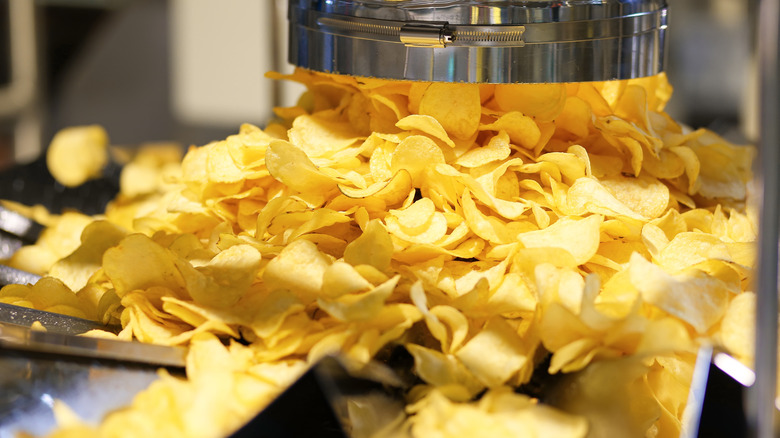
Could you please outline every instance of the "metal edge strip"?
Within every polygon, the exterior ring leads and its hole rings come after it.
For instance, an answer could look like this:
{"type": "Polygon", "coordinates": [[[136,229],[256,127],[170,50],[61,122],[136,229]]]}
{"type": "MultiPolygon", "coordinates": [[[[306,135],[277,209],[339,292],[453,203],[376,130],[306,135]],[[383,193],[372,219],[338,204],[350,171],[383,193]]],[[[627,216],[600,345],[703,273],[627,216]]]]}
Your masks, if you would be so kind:
{"type": "Polygon", "coordinates": [[[171,346],[163,346],[138,342],[54,333],[33,330],[29,328],[12,324],[0,323],[0,351],[4,349],[29,351],[38,353],[70,356],[79,358],[100,359],[168,367],[181,368],[185,367],[187,350],[183,347],[171,346]]]}

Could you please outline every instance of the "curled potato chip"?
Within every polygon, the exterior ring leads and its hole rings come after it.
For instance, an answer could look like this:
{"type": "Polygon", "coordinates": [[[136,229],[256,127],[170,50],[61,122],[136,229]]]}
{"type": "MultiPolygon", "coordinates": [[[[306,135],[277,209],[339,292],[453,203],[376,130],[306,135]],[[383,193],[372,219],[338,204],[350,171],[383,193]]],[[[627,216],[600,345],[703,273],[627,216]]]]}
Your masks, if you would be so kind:
{"type": "Polygon", "coordinates": [[[177,265],[184,279],[188,292],[197,303],[215,307],[228,307],[234,305],[242,298],[256,278],[260,265],[261,255],[252,245],[237,245],[220,252],[207,262],[192,269],[188,263],[182,262],[177,265]]]}
{"type": "Polygon", "coordinates": [[[541,132],[535,121],[531,118],[518,111],[511,111],[502,115],[493,123],[481,126],[479,130],[487,130],[502,131],[507,133],[512,142],[517,144],[527,149],[533,149],[537,144],[541,137],[541,132]]]}
{"type": "Polygon", "coordinates": [[[327,299],[337,298],[346,294],[352,294],[368,290],[373,285],[361,275],[353,266],[348,263],[336,261],[325,269],[323,276],[323,283],[321,291],[321,295],[327,299]]]}
{"type": "Polygon", "coordinates": [[[710,198],[727,197],[735,199],[743,199],[746,195],[746,187],[744,183],[751,178],[750,164],[752,160],[752,153],[749,149],[745,151],[742,146],[730,145],[714,134],[710,134],[701,137],[697,144],[688,145],[696,155],[700,165],[698,179],[700,183],[697,193],[710,198]]]}
{"type": "Polygon", "coordinates": [[[329,191],[336,187],[336,181],[320,172],[303,151],[288,142],[278,140],[271,143],[266,154],[266,164],[271,175],[293,188],[304,193],[321,193],[329,191]]]}
{"type": "Polygon", "coordinates": [[[444,156],[440,148],[430,138],[423,136],[415,135],[404,139],[396,148],[392,155],[391,164],[391,171],[395,174],[402,170],[407,171],[411,177],[414,186],[419,188],[425,169],[438,163],[445,163],[444,156]]]}
{"type": "Polygon", "coordinates": [[[33,285],[27,285],[13,284],[0,290],[0,302],[52,312],[59,313],[79,318],[97,320],[96,307],[89,301],[75,293],[56,277],[43,277],[33,285]]]}
{"type": "Polygon", "coordinates": [[[142,290],[154,286],[162,286],[174,291],[183,291],[184,281],[176,265],[176,259],[171,252],[143,234],[131,234],[121,240],[119,244],[106,250],[103,256],[103,268],[107,277],[111,280],[120,298],[125,294],[135,290],[142,290]]]}
{"type": "Polygon", "coordinates": [[[531,351],[517,334],[501,317],[492,317],[481,331],[454,354],[473,374],[477,379],[488,387],[495,387],[502,384],[523,367],[531,364],[531,351]]]}
{"type": "Polygon", "coordinates": [[[571,97],[567,98],[561,112],[555,119],[555,125],[568,132],[576,138],[585,138],[588,134],[592,115],[591,106],[585,101],[577,97],[571,97]]]}
{"type": "Polygon", "coordinates": [[[738,359],[750,366],[753,365],[755,354],[754,350],[755,342],[754,324],[745,323],[748,321],[754,321],[756,310],[756,297],[755,293],[749,292],[745,292],[738,295],[732,299],[727,310],[722,319],[719,338],[723,345],[730,353],[735,355],[738,359]]]}
{"type": "Polygon", "coordinates": [[[87,226],[84,230],[81,237],[81,246],[68,256],[53,265],[49,274],[60,279],[73,290],[78,290],[85,286],[92,275],[101,267],[103,255],[107,249],[116,245],[126,235],[126,231],[107,221],[96,221],[87,226]]]}
{"type": "Polygon", "coordinates": [[[396,276],[376,287],[366,292],[351,294],[343,294],[333,299],[319,298],[317,302],[320,308],[321,308],[335,318],[342,321],[365,321],[378,315],[384,306],[386,300],[393,291],[400,277],[396,276]]]}
{"type": "Polygon", "coordinates": [[[704,333],[722,317],[726,311],[730,293],[722,281],[695,270],[675,275],[668,274],[661,268],[647,261],[636,253],[631,258],[629,268],[632,283],[640,292],[644,300],[656,306],[690,324],[698,333],[704,333]]]}
{"type": "Polygon", "coordinates": [[[460,156],[456,163],[464,167],[475,167],[482,166],[489,163],[506,159],[511,153],[508,134],[504,131],[500,131],[498,135],[492,137],[488,144],[481,148],[471,150],[460,156]]]}
{"type": "Polygon", "coordinates": [[[393,254],[393,245],[389,235],[383,225],[377,220],[373,220],[368,222],[362,235],[348,244],[344,252],[344,260],[352,265],[367,264],[372,266],[381,271],[386,269],[389,265],[393,254]]]}
{"type": "Polygon", "coordinates": [[[617,200],[637,214],[645,218],[656,218],[661,216],[666,210],[670,200],[670,193],[668,187],[656,179],[644,176],[634,177],[626,177],[617,175],[601,179],[600,182],[617,200]]]}
{"type": "Polygon", "coordinates": [[[415,370],[421,379],[430,384],[438,387],[459,386],[464,388],[466,397],[463,401],[467,401],[471,397],[475,395],[484,388],[483,384],[475,378],[455,356],[447,355],[435,350],[426,348],[419,345],[410,343],[405,346],[413,357],[415,362],[415,370]]]}
{"type": "Polygon", "coordinates": [[[590,178],[579,178],[569,189],[565,196],[565,201],[558,204],[571,214],[580,214],[584,211],[607,216],[624,216],[633,219],[642,220],[646,219],[641,215],[634,211],[619,200],[605,187],[597,180],[590,178]]]}
{"type": "Polygon", "coordinates": [[[269,290],[288,290],[300,295],[305,302],[316,297],[321,289],[325,271],[331,262],[311,241],[299,239],[290,243],[272,260],[266,266],[262,276],[264,283],[269,290]]]}
{"type": "Polygon", "coordinates": [[[401,129],[408,130],[416,130],[429,135],[440,140],[449,146],[454,148],[455,144],[450,138],[445,129],[437,119],[431,116],[419,114],[413,114],[403,118],[396,123],[396,126],[401,129]]]}
{"type": "Polygon", "coordinates": [[[599,243],[599,232],[603,217],[598,215],[593,215],[580,220],[564,218],[544,229],[520,234],[517,238],[526,248],[552,247],[564,249],[572,255],[576,263],[581,264],[585,263],[596,253],[599,243]]]}

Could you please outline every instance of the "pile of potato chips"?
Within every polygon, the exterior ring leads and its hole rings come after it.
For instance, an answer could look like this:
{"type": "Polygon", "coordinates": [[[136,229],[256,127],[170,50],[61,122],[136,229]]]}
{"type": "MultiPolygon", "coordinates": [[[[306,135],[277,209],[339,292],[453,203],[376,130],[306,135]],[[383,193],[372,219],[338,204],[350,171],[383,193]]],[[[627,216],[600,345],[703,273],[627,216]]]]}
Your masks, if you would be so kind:
{"type": "Polygon", "coordinates": [[[662,111],[672,91],[664,75],[634,80],[567,84],[457,84],[391,81],[298,71],[291,76],[271,75],[304,83],[309,90],[295,107],[275,109],[278,118],[263,129],[248,125],[224,140],[189,149],[183,159],[169,150],[144,149],[124,170],[121,193],[100,218],[71,213],[39,217],[50,225],[36,245],[20,249],[9,265],[48,276],[35,285],[12,285],[0,290],[1,301],[123,325],[119,338],[190,347],[186,381],[160,370],[161,377],[130,406],[108,416],[101,425],[86,425],[60,406],[61,436],[224,436],[242,425],[320,358],[338,352],[357,362],[368,362],[387,347],[401,345],[412,355],[418,383],[406,392],[406,414],[387,422],[381,436],[438,437],[461,436],[679,436],[696,350],[704,341],[720,344],[746,363],[753,361],[751,323],[755,298],[747,283],[754,263],[755,216],[746,203],[753,148],[733,145],[711,132],[684,128],[662,111]],[[576,385],[552,407],[522,392],[541,363],[551,375],[566,373],[576,385]]]}

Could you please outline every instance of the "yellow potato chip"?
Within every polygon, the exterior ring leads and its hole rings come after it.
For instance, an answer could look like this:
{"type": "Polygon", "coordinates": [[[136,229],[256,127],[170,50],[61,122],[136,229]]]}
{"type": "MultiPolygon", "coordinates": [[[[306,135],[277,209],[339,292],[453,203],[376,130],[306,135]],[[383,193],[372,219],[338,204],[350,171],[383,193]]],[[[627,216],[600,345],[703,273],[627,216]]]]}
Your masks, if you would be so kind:
{"type": "Polygon", "coordinates": [[[320,298],[317,301],[319,307],[335,318],[342,321],[363,321],[368,320],[378,315],[384,306],[386,300],[393,291],[400,277],[397,275],[384,283],[366,292],[349,294],[343,294],[338,297],[332,299],[320,298]]]}
{"type": "Polygon", "coordinates": [[[421,183],[425,170],[436,164],[445,162],[444,156],[438,145],[432,140],[427,137],[418,135],[414,135],[403,140],[396,148],[392,155],[391,164],[391,170],[394,175],[402,170],[406,170],[410,174],[414,187],[419,187],[421,183]]]}
{"type": "Polygon", "coordinates": [[[422,380],[437,387],[460,386],[464,388],[466,397],[460,401],[466,401],[475,395],[484,388],[484,385],[473,376],[455,356],[447,355],[435,350],[423,347],[419,345],[410,343],[405,346],[413,357],[415,362],[415,372],[422,380]]]}
{"type": "Polygon", "coordinates": [[[154,286],[162,286],[178,293],[184,291],[184,280],[175,263],[176,259],[170,251],[156,243],[145,235],[139,234],[131,234],[120,241],[119,244],[106,250],[103,256],[103,268],[107,277],[111,280],[120,299],[125,294],[137,290],[142,290],[154,286]]]}
{"type": "Polygon", "coordinates": [[[629,268],[632,283],[641,294],[643,299],[648,302],[688,323],[699,333],[705,333],[718,321],[722,318],[727,308],[730,293],[722,281],[706,275],[700,271],[690,271],[675,275],[668,274],[661,268],[647,261],[636,253],[631,257],[629,268]]]}
{"type": "Polygon", "coordinates": [[[325,269],[323,276],[323,282],[321,292],[322,297],[328,299],[337,298],[346,294],[354,294],[372,288],[372,284],[361,275],[351,264],[343,262],[336,261],[325,269]]]}
{"type": "Polygon", "coordinates": [[[238,166],[228,152],[228,146],[226,142],[221,141],[210,144],[207,148],[206,165],[206,172],[210,182],[231,184],[241,182],[245,177],[244,172],[238,166]]]}
{"type": "Polygon", "coordinates": [[[526,248],[562,248],[571,254],[578,265],[586,262],[596,253],[599,243],[599,232],[600,226],[603,221],[603,216],[593,215],[580,220],[569,218],[564,218],[542,230],[523,233],[516,237],[526,248]]]}
{"type": "Polygon", "coordinates": [[[564,130],[572,135],[576,138],[583,138],[588,135],[591,124],[592,113],[590,105],[585,101],[577,97],[569,97],[566,100],[561,112],[554,120],[556,126],[564,130]]]}
{"type": "Polygon", "coordinates": [[[642,217],[650,219],[660,217],[666,210],[670,200],[670,195],[668,187],[656,179],[644,176],[634,177],[626,177],[618,175],[601,179],[600,182],[618,201],[642,217]]]}
{"type": "Polygon", "coordinates": [[[292,127],[288,132],[289,140],[304,152],[308,156],[313,158],[327,156],[344,149],[361,140],[361,136],[354,132],[348,123],[338,122],[327,120],[313,116],[303,115],[294,119],[292,127]]]}
{"type": "Polygon", "coordinates": [[[508,134],[502,130],[497,135],[492,137],[484,147],[476,149],[472,149],[459,157],[455,163],[459,165],[467,168],[477,167],[497,161],[505,160],[511,153],[508,134]]]}
{"type": "Polygon", "coordinates": [[[82,184],[88,180],[100,176],[101,171],[108,161],[108,135],[102,127],[97,125],[66,128],[58,132],[54,137],[47,151],[46,158],[47,167],[54,178],[60,183],[68,187],[74,187],[82,184]]]}
{"type": "Polygon", "coordinates": [[[532,117],[541,122],[553,121],[563,109],[566,99],[566,87],[562,84],[497,84],[495,88],[495,98],[498,105],[504,112],[517,111],[523,114],[532,117]]]}
{"type": "Polygon", "coordinates": [[[89,279],[101,266],[104,252],[109,248],[115,246],[126,235],[126,231],[106,221],[96,221],[85,227],[81,237],[81,246],[68,256],[60,260],[51,267],[49,274],[60,279],[70,288],[77,291],[86,285],[89,279]]]}
{"type": "Polygon", "coordinates": [[[504,383],[524,366],[531,366],[532,352],[518,335],[502,317],[492,317],[481,331],[454,354],[473,374],[478,380],[488,387],[495,387],[504,383]]]}
{"type": "Polygon", "coordinates": [[[480,126],[480,130],[502,131],[507,133],[512,142],[527,149],[533,149],[537,144],[541,138],[541,132],[536,122],[531,118],[518,111],[511,111],[500,116],[495,122],[480,126]]]}
{"type": "Polygon", "coordinates": [[[480,94],[479,87],[475,84],[451,84],[439,82],[430,85],[425,89],[419,104],[419,114],[427,115],[437,119],[447,132],[454,137],[460,139],[468,139],[477,132],[481,111],[480,94]]]}
{"type": "Polygon", "coordinates": [[[415,229],[406,229],[395,216],[389,215],[385,218],[385,224],[388,230],[392,235],[411,243],[426,244],[430,244],[438,242],[445,237],[447,230],[447,224],[446,217],[441,213],[437,212],[430,215],[430,219],[425,222],[423,226],[415,229]]]}
{"type": "Polygon", "coordinates": [[[354,266],[362,264],[367,264],[372,266],[381,271],[385,270],[389,266],[393,252],[393,245],[389,235],[383,225],[377,220],[373,220],[368,222],[362,235],[348,244],[344,252],[344,260],[354,266]]]}
{"type": "Polygon", "coordinates": [[[571,186],[565,196],[565,200],[558,202],[560,208],[570,214],[577,215],[587,212],[608,216],[619,217],[624,216],[632,219],[645,220],[644,216],[634,211],[615,197],[601,182],[591,178],[580,178],[571,186]]]}
{"type": "Polygon", "coordinates": [[[755,354],[754,350],[755,342],[755,323],[754,325],[756,310],[756,297],[755,293],[749,292],[745,292],[738,295],[732,299],[723,317],[718,338],[727,351],[749,366],[753,366],[755,354]]]}
{"type": "Polygon", "coordinates": [[[478,236],[490,242],[497,243],[506,243],[513,240],[513,237],[508,229],[507,224],[501,220],[492,216],[488,216],[479,210],[476,204],[468,191],[464,191],[461,201],[461,205],[463,209],[464,218],[471,231],[478,236]]]}
{"type": "Polygon", "coordinates": [[[667,245],[663,247],[658,255],[658,263],[668,271],[673,273],[681,271],[689,267],[708,260],[714,260],[731,261],[731,257],[728,246],[716,237],[704,233],[684,232],[676,235],[667,245]]]}
{"type": "Polygon", "coordinates": [[[93,320],[97,319],[96,308],[90,301],[80,297],[58,279],[53,277],[43,277],[33,285],[22,285],[12,284],[0,290],[0,302],[68,315],[80,318],[93,320]]]}
{"type": "Polygon", "coordinates": [[[217,254],[209,261],[199,266],[193,268],[188,262],[178,262],[177,266],[183,277],[188,291],[196,303],[217,307],[228,307],[236,304],[244,295],[255,280],[260,267],[261,254],[251,245],[235,245],[217,254]]]}
{"type": "Polygon", "coordinates": [[[709,134],[700,138],[698,144],[688,145],[696,155],[701,166],[698,178],[701,184],[698,189],[698,193],[709,198],[717,198],[726,197],[736,199],[744,199],[746,195],[746,183],[752,176],[750,165],[752,161],[752,151],[741,146],[730,145],[714,134],[709,134]]]}
{"type": "Polygon", "coordinates": [[[289,243],[278,255],[267,264],[263,272],[262,277],[266,286],[270,291],[281,290],[288,290],[297,294],[306,303],[318,296],[322,287],[324,272],[332,262],[326,255],[320,252],[312,242],[303,239],[299,239],[289,243]]]}
{"type": "Polygon", "coordinates": [[[271,143],[266,154],[266,164],[271,175],[288,185],[303,193],[316,193],[321,194],[329,191],[336,187],[336,181],[320,172],[303,151],[288,142],[278,140],[271,143]]]}
{"type": "Polygon", "coordinates": [[[403,118],[396,123],[396,126],[401,129],[410,131],[415,130],[431,136],[442,141],[449,146],[454,148],[455,144],[451,139],[439,121],[435,118],[427,115],[417,114],[413,114],[403,118]]]}

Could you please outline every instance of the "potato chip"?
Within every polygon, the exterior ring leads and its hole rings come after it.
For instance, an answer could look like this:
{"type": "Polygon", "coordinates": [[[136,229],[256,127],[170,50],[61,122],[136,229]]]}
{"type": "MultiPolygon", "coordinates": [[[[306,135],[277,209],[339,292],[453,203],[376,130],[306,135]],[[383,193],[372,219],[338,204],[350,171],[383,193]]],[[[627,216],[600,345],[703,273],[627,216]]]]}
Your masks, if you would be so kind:
{"type": "MultiPolygon", "coordinates": [[[[464,388],[465,396],[460,401],[467,401],[484,388],[483,384],[478,381],[464,366],[458,359],[451,355],[446,355],[435,350],[426,348],[412,343],[405,345],[409,352],[414,357],[415,365],[415,371],[423,381],[447,391],[447,387],[455,386],[464,388]]],[[[448,394],[458,394],[454,391],[448,391],[448,394]]]]}
{"type": "Polygon", "coordinates": [[[750,323],[755,320],[756,308],[756,293],[746,292],[738,295],[731,301],[723,317],[718,338],[727,351],[732,354],[741,361],[749,366],[754,366],[755,349],[755,324],[750,323]]]}
{"type": "Polygon", "coordinates": [[[535,121],[531,118],[518,111],[512,111],[500,116],[495,122],[480,126],[479,130],[489,130],[503,132],[507,133],[512,142],[527,149],[533,149],[537,144],[541,137],[541,132],[535,121]]]}
{"type": "Polygon", "coordinates": [[[261,254],[251,245],[237,245],[224,250],[202,265],[193,268],[188,262],[178,262],[177,266],[183,277],[188,291],[195,302],[209,306],[225,308],[234,305],[244,296],[250,285],[254,282],[260,267],[261,254]]]}
{"type": "Polygon", "coordinates": [[[501,317],[492,317],[482,330],[454,354],[474,375],[478,380],[488,387],[495,387],[504,383],[515,373],[525,366],[530,366],[533,352],[501,317]]]}
{"type": "Polygon", "coordinates": [[[142,290],[154,286],[166,287],[175,292],[184,291],[184,280],[176,265],[176,260],[172,253],[144,235],[138,234],[131,234],[120,241],[119,244],[106,250],[103,256],[103,268],[107,276],[112,282],[120,299],[124,294],[137,290],[142,290]]]}
{"type": "Polygon", "coordinates": [[[277,140],[271,143],[266,153],[266,164],[271,174],[277,179],[303,193],[325,193],[336,187],[336,181],[320,172],[302,150],[287,142],[277,140]]]}
{"type": "Polygon", "coordinates": [[[440,148],[430,139],[424,136],[414,135],[403,140],[396,148],[392,155],[391,164],[391,171],[395,174],[402,170],[406,170],[412,178],[412,182],[415,187],[419,187],[421,183],[425,170],[436,164],[445,162],[444,156],[440,148]]]}
{"type": "Polygon", "coordinates": [[[68,256],[62,259],[51,267],[49,274],[60,279],[72,290],[78,290],[85,286],[90,278],[101,266],[104,252],[108,249],[118,244],[121,239],[126,235],[126,231],[106,221],[96,221],[87,226],[84,230],[81,237],[81,246],[68,256]]]}
{"type": "Polygon", "coordinates": [[[701,138],[697,144],[689,146],[696,155],[701,165],[698,179],[701,183],[698,193],[709,198],[729,197],[735,199],[743,199],[746,195],[746,183],[751,177],[750,164],[752,160],[752,152],[748,149],[742,149],[743,147],[728,144],[714,134],[710,134],[701,138]]]}
{"type": "Polygon", "coordinates": [[[451,84],[438,82],[430,85],[425,89],[419,104],[419,113],[435,118],[449,134],[458,139],[469,139],[477,130],[481,112],[480,94],[479,87],[475,84],[451,84]]]}
{"type": "Polygon", "coordinates": [[[591,178],[581,178],[576,180],[566,194],[565,203],[558,201],[559,207],[570,214],[578,215],[584,212],[588,212],[607,216],[618,217],[624,216],[632,219],[645,220],[646,218],[640,214],[634,211],[614,196],[601,182],[591,178]]]}
{"type": "Polygon", "coordinates": [[[337,261],[326,268],[323,275],[323,283],[321,291],[321,295],[327,299],[334,299],[346,294],[355,294],[372,288],[372,284],[360,275],[360,274],[353,266],[348,263],[337,261]]]}
{"type": "Polygon", "coordinates": [[[102,170],[108,161],[108,154],[107,149],[109,141],[107,133],[101,126],[94,125],[61,129],[55,136],[47,150],[46,159],[47,167],[54,178],[60,183],[68,187],[74,187],[82,184],[88,180],[100,176],[102,170]]]}
{"type": "Polygon", "coordinates": [[[603,216],[593,215],[581,220],[577,220],[569,218],[563,218],[543,230],[527,232],[519,235],[517,239],[527,248],[538,248],[543,247],[564,249],[572,255],[577,264],[582,264],[588,261],[597,251],[599,242],[599,228],[603,220],[603,216]]]}
{"type": "Polygon", "coordinates": [[[583,138],[588,135],[591,124],[591,120],[592,114],[590,105],[585,101],[577,97],[569,97],[566,100],[561,112],[554,120],[556,126],[568,132],[576,138],[583,138]]]}
{"type": "Polygon", "coordinates": [[[460,156],[456,162],[459,165],[468,168],[482,166],[497,161],[505,160],[511,153],[508,134],[502,130],[495,136],[490,139],[487,145],[481,148],[471,150],[460,156]]]}
{"type": "Polygon", "coordinates": [[[600,183],[620,202],[636,213],[645,218],[655,218],[659,217],[666,211],[669,201],[669,189],[660,181],[643,176],[633,178],[621,176],[612,176],[600,180],[600,183]]]}
{"type": "Polygon", "coordinates": [[[267,288],[272,291],[279,290],[289,290],[299,294],[305,303],[316,297],[322,287],[323,277],[326,268],[331,264],[331,260],[319,251],[315,245],[307,240],[300,239],[289,243],[280,253],[277,257],[270,261],[266,266],[262,276],[264,282],[267,288]]]}
{"type": "Polygon", "coordinates": [[[378,315],[382,309],[386,300],[393,291],[400,277],[396,276],[384,283],[366,292],[361,293],[343,294],[333,299],[319,298],[317,301],[319,307],[335,318],[342,321],[363,321],[368,320],[378,315]]]}
{"type": "Polygon", "coordinates": [[[354,266],[361,264],[367,264],[372,266],[381,271],[387,269],[390,263],[393,252],[393,245],[389,235],[386,230],[379,221],[374,220],[368,222],[362,235],[348,244],[344,252],[344,260],[354,266]]]}
{"type": "Polygon", "coordinates": [[[0,290],[0,302],[73,316],[79,318],[94,320],[97,319],[95,306],[89,301],[79,296],[58,279],[53,277],[43,277],[33,285],[22,285],[12,284],[0,290]]]}
{"type": "Polygon", "coordinates": [[[517,111],[524,115],[534,117],[537,121],[545,122],[554,120],[563,109],[566,99],[566,87],[562,84],[497,84],[495,88],[495,98],[498,105],[504,112],[517,111]]]}
{"type": "Polygon", "coordinates": [[[708,260],[716,260],[731,261],[731,256],[728,247],[719,239],[713,236],[702,233],[685,232],[677,234],[658,254],[658,262],[663,268],[672,273],[679,272],[689,267],[708,260]]]}
{"type": "Polygon", "coordinates": [[[632,284],[640,291],[644,300],[675,316],[688,323],[699,333],[704,333],[718,321],[719,321],[726,311],[730,293],[723,283],[716,278],[710,277],[700,271],[689,271],[674,275],[667,274],[659,267],[647,261],[639,255],[633,255],[630,261],[629,270],[632,284]]]}
{"type": "Polygon", "coordinates": [[[403,118],[396,123],[396,126],[401,129],[410,131],[415,130],[429,135],[440,140],[449,146],[454,148],[455,144],[450,138],[444,128],[436,118],[430,116],[418,114],[413,114],[403,118]]]}

